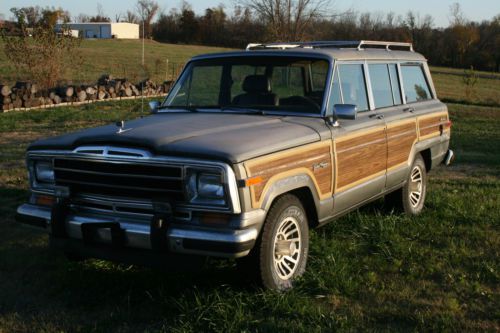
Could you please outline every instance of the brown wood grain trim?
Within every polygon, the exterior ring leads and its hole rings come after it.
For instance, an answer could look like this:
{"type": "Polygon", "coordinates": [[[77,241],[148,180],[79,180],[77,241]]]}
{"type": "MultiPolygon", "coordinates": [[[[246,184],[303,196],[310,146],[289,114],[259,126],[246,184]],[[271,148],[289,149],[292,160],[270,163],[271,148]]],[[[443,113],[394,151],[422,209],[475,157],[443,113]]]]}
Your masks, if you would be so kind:
{"type": "Polygon", "coordinates": [[[405,123],[389,124],[387,131],[387,147],[388,151],[387,168],[389,169],[405,163],[409,163],[410,155],[414,145],[417,140],[417,135],[416,118],[405,123]]]}
{"type": "Polygon", "coordinates": [[[348,140],[344,140],[344,136],[335,141],[335,148],[337,165],[336,188],[335,192],[341,191],[354,186],[361,180],[365,180],[385,172],[386,168],[386,158],[387,156],[385,127],[381,127],[365,132],[361,132],[356,136],[350,135],[348,140]]]}
{"type": "Polygon", "coordinates": [[[441,113],[428,115],[419,117],[418,119],[419,127],[419,138],[427,138],[440,135],[441,133],[441,127],[448,122],[448,114],[444,112],[441,113]]]}
{"type": "Polygon", "coordinates": [[[244,163],[248,177],[262,177],[262,182],[250,187],[253,207],[260,207],[261,204],[267,190],[275,181],[298,174],[306,174],[311,177],[315,185],[318,194],[321,199],[332,195],[333,179],[333,154],[331,142],[326,141],[273,154],[246,162],[244,163]],[[313,167],[322,164],[322,168],[315,168],[313,167]]]}

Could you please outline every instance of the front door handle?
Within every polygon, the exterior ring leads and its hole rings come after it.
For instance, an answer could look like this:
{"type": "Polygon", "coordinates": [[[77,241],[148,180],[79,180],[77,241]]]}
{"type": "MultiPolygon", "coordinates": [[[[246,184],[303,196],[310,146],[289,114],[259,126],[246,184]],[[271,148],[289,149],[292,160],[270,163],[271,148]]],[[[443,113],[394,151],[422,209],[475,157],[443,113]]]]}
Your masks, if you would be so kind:
{"type": "Polygon", "coordinates": [[[383,119],[384,117],[384,115],[382,114],[372,114],[374,115],[370,115],[369,118],[374,118],[376,117],[378,119],[383,119]]]}
{"type": "Polygon", "coordinates": [[[412,107],[406,107],[408,108],[404,108],[403,111],[404,112],[411,112],[411,113],[415,111],[416,110],[412,107]]]}

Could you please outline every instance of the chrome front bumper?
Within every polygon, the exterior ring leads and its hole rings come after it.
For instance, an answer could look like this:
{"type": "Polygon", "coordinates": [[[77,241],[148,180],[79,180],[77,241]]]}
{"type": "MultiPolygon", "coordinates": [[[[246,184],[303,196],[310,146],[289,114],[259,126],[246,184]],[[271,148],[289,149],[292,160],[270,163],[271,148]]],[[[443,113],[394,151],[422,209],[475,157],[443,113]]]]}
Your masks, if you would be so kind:
{"type": "MultiPolygon", "coordinates": [[[[173,253],[192,254],[219,257],[235,258],[247,255],[255,243],[266,214],[262,209],[247,213],[243,213],[232,217],[238,220],[236,224],[249,226],[243,229],[237,229],[199,226],[176,223],[169,224],[166,230],[166,247],[168,251],[173,253]]],[[[68,239],[83,240],[82,225],[87,224],[97,225],[101,223],[116,223],[123,232],[123,246],[129,248],[153,250],[151,238],[151,227],[147,220],[135,220],[131,218],[91,214],[67,214],[64,224],[66,234],[68,239]]],[[[50,232],[52,213],[51,208],[32,204],[23,204],[17,208],[17,218],[19,222],[44,228],[50,232]]],[[[112,231],[108,228],[97,228],[93,237],[95,243],[112,244],[112,231]]]]}

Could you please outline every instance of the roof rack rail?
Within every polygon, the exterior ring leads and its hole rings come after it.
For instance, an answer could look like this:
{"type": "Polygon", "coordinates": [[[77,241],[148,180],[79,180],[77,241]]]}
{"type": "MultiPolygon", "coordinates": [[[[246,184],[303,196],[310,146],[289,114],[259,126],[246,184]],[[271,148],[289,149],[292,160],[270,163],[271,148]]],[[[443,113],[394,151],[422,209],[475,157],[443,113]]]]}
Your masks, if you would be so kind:
{"type": "Polygon", "coordinates": [[[255,50],[278,49],[309,48],[355,48],[359,50],[363,50],[367,47],[382,47],[389,51],[393,48],[408,48],[408,51],[415,52],[411,43],[399,42],[374,41],[366,40],[361,40],[359,41],[325,41],[303,42],[277,43],[251,43],[247,45],[246,50],[248,51],[255,50]]]}

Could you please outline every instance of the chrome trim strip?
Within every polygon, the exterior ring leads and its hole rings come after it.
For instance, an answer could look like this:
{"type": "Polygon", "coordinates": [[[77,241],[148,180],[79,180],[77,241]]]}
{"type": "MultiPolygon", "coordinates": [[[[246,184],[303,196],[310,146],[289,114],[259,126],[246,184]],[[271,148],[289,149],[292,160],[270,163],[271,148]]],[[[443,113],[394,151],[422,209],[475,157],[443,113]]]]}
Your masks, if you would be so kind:
{"type": "Polygon", "coordinates": [[[135,155],[134,158],[151,158],[152,154],[146,150],[130,148],[123,147],[107,146],[81,146],[73,150],[74,153],[82,154],[95,155],[100,156],[98,155],[120,158],[128,158],[133,157],[130,155],[135,155]],[[101,154],[92,153],[92,151],[101,151],[101,154]],[[110,152],[115,152],[119,154],[113,154],[110,152]],[[124,153],[124,155],[120,155],[119,153],[124,153]]]}

